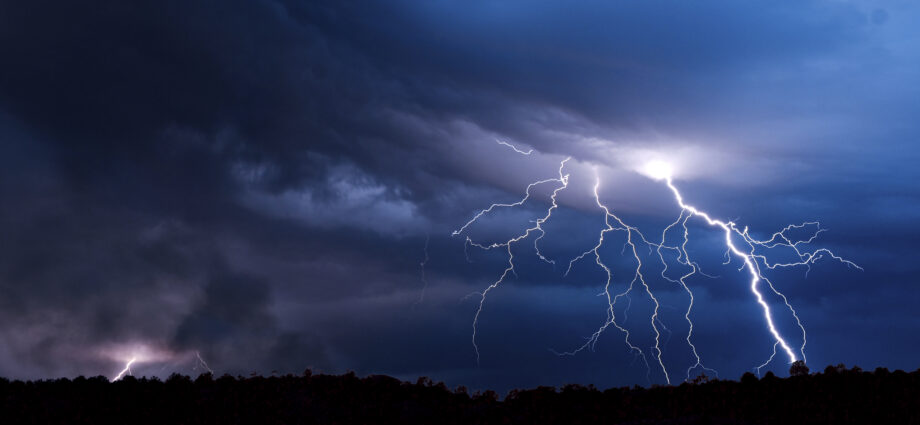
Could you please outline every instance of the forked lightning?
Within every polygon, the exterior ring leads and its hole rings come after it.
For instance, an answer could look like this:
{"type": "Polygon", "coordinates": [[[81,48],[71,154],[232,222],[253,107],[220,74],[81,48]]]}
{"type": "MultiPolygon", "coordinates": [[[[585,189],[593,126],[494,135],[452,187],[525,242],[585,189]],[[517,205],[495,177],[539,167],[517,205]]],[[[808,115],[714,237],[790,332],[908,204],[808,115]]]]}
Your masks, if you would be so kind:
{"type": "MultiPolygon", "coordinates": [[[[837,255],[825,248],[811,250],[805,249],[824,230],[818,222],[807,222],[786,227],[765,240],[754,239],[747,227],[741,228],[735,222],[716,219],[706,212],[686,203],[673,181],[671,169],[665,162],[650,162],[642,173],[665,184],[672,194],[680,210],[678,217],[662,230],[660,241],[651,241],[637,228],[626,223],[601,200],[599,193],[601,178],[597,175],[593,192],[594,200],[605,216],[605,227],[600,230],[596,245],[570,260],[564,275],[568,275],[575,263],[590,255],[606,275],[603,294],[607,300],[607,318],[584,344],[570,351],[556,354],[573,356],[585,349],[593,350],[603,332],[612,326],[623,333],[626,346],[649,366],[647,354],[631,341],[630,331],[619,322],[615,306],[622,299],[631,300],[630,295],[637,287],[648,296],[654,307],[648,322],[654,335],[654,345],[651,353],[667,382],[671,384],[671,374],[664,362],[660,339],[662,331],[670,332],[659,317],[660,303],[648,282],[647,265],[643,264],[641,250],[647,249],[657,254],[662,266],[660,275],[663,280],[675,284],[688,295],[689,301],[683,317],[689,326],[685,340],[694,359],[684,375],[684,380],[689,380],[693,371],[697,369],[718,373],[704,365],[692,339],[694,326],[690,316],[694,305],[694,295],[687,282],[690,277],[698,274],[706,276],[695,261],[691,260],[687,247],[690,240],[688,221],[697,216],[707,224],[723,232],[728,265],[733,255],[742,261],[739,271],[747,268],[750,290],[762,310],[767,329],[774,340],[773,353],[766,362],[754,368],[759,371],[773,360],[779,346],[786,355],[790,363],[805,358],[806,335],[804,325],[789,301],[763,273],[763,269],[770,270],[789,267],[805,267],[807,273],[811,265],[826,256],[844,264],[862,270],[858,265],[837,255]],[[612,291],[614,277],[611,268],[599,252],[606,242],[604,236],[612,232],[624,232],[628,249],[635,264],[635,269],[624,290],[616,293],[612,291]],[[774,314],[762,290],[767,290],[781,299],[801,332],[801,345],[795,348],[784,338],[774,322],[774,314]],[[762,250],[787,249],[793,255],[794,261],[772,262],[762,250]],[[815,228],[805,239],[795,239],[788,236],[789,231],[815,228]],[[675,262],[687,269],[671,277],[668,260],[672,258],[675,262]],[[675,245],[667,245],[668,233],[676,229],[681,231],[679,242],[675,245]]],[[[506,280],[509,274],[516,274],[512,246],[535,234],[533,245],[538,258],[548,263],[556,264],[540,251],[539,243],[546,234],[542,226],[558,208],[557,195],[568,187],[569,175],[563,173],[568,157],[560,162],[557,177],[534,182],[528,185],[522,199],[513,203],[496,203],[480,211],[451,235],[456,236],[462,234],[482,217],[500,208],[512,208],[521,206],[531,199],[534,188],[546,184],[555,184],[545,215],[521,233],[505,241],[486,244],[474,241],[468,235],[464,244],[486,250],[504,248],[508,256],[508,265],[497,279],[479,293],[480,299],[473,321],[472,341],[478,364],[480,353],[476,338],[479,319],[488,294],[506,280]]]]}

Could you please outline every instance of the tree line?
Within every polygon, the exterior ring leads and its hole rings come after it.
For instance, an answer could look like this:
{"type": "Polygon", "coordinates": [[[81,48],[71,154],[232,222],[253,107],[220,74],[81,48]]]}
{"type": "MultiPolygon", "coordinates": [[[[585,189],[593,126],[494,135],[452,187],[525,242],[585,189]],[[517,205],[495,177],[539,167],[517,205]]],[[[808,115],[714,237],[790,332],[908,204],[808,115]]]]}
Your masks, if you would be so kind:
{"type": "Polygon", "coordinates": [[[335,424],[370,423],[429,424],[711,424],[834,423],[920,423],[920,371],[909,372],[879,368],[871,372],[839,365],[827,367],[822,373],[809,373],[804,364],[794,364],[789,378],[780,378],[769,372],[761,378],[747,372],[739,381],[714,379],[704,376],[676,386],[624,387],[601,390],[592,386],[572,385],[513,390],[502,398],[493,391],[469,392],[465,387],[451,388],[423,377],[412,383],[381,375],[359,377],[352,373],[341,375],[313,374],[309,369],[302,374],[265,377],[202,374],[196,378],[175,374],[166,379],[127,376],[113,383],[103,376],[27,381],[0,379],[0,423],[183,424],[335,424]]]}

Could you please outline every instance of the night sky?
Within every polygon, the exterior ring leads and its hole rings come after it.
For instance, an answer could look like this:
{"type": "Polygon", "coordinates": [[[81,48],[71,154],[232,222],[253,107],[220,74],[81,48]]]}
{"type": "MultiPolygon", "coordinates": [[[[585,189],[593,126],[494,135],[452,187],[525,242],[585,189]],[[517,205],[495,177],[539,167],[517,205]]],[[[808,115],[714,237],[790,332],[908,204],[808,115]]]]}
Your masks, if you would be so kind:
{"type": "MultiPolygon", "coordinates": [[[[643,385],[664,383],[661,373],[630,352],[617,330],[604,333],[593,350],[562,358],[552,352],[576,349],[606,320],[605,273],[589,258],[564,275],[567,262],[595,244],[605,220],[591,193],[598,173],[601,199],[627,222],[654,238],[681,212],[665,185],[638,172],[650,159],[669,162],[686,201],[765,239],[788,224],[819,220],[824,230],[810,247],[827,248],[862,267],[862,271],[826,258],[806,268],[764,272],[795,308],[808,333],[805,352],[812,370],[835,364],[916,370],[918,353],[920,174],[920,4],[910,1],[395,1],[56,2],[35,0],[0,4],[0,375],[25,379],[117,374],[135,356],[134,375],[197,374],[203,370],[196,353],[218,374],[299,373],[308,368],[327,373],[389,374],[406,380],[426,376],[454,385],[501,390],[545,384],[643,385]],[[498,278],[507,264],[507,252],[465,246],[466,235],[481,243],[501,242],[525,230],[546,212],[553,184],[538,186],[527,204],[497,210],[455,237],[451,233],[493,202],[518,202],[529,182],[554,178],[565,157],[569,182],[539,244],[550,265],[535,256],[532,237],[515,246],[516,272],[489,294],[478,323],[479,365],[470,338],[480,292],[498,278]]],[[[689,252],[709,276],[692,276],[694,341],[705,364],[733,380],[769,358],[774,344],[738,259],[725,266],[722,233],[691,218],[689,252]]],[[[686,295],[660,278],[651,284],[660,296],[664,358],[680,382],[691,361],[686,342],[686,295]]],[[[649,298],[636,292],[624,323],[647,354],[650,346],[649,298]]],[[[620,290],[631,278],[622,232],[599,251],[613,267],[613,285],[620,290]]],[[[770,297],[778,328],[796,347],[803,342],[787,309],[770,297]]],[[[780,355],[767,369],[785,377],[790,362],[780,355]]]]}

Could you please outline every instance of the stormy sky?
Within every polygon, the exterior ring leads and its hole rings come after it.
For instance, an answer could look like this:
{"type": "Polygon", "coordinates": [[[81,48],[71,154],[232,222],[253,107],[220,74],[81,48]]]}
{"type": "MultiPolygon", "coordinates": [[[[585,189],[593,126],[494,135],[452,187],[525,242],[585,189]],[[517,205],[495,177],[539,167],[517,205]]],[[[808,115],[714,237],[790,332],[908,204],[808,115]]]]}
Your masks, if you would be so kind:
{"type": "MultiPolygon", "coordinates": [[[[196,353],[218,374],[329,372],[382,373],[413,380],[422,374],[454,385],[497,389],[572,382],[602,386],[663,383],[662,374],[629,351],[620,332],[605,332],[594,349],[566,358],[552,353],[579,347],[606,320],[603,271],[590,261],[579,262],[566,277],[564,264],[595,244],[605,220],[592,195],[596,172],[603,182],[598,194],[614,211],[649,235],[658,235],[680,212],[665,186],[636,172],[650,159],[669,161],[686,200],[763,238],[789,224],[818,220],[826,230],[813,242],[861,265],[864,271],[823,260],[809,268],[766,272],[795,308],[808,333],[806,353],[813,369],[836,363],[915,370],[920,351],[917,278],[920,158],[920,5],[910,1],[435,1],[186,1],[70,3],[41,0],[0,4],[0,375],[18,378],[116,374],[132,356],[136,376],[202,372],[196,353]],[[450,233],[493,202],[516,202],[529,182],[552,178],[566,156],[569,183],[539,245],[555,266],[538,260],[530,238],[514,249],[518,271],[488,296],[478,323],[479,365],[470,338],[480,292],[502,274],[508,256],[500,250],[466,249],[465,235],[486,243],[506,241],[545,214],[552,185],[539,187],[522,208],[500,210],[454,238],[450,233]],[[520,155],[497,139],[534,153],[520,155]]],[[[769,358],[774,344],[738,261],[724,266],[720,233],[692,219],[690,253],[708,275],[688,279],[695,296],[693,338],[704,364],[733,379],[769,358]]],[[[690,360],[682,314],[688,301],[679,288],[659,280],[665,357],[680,379],[690,360]]],[[[626,319],[638,345],[649,350],[649,300],[637,292],[626,319]]],[[[613,284],[621,289],[631,279],[620,233],[600,252],[615,266],[613,284]]],[[[795,346],[803,342],[787,311],[774,296],[777,325],[795,346]]],[[[789,361],[780,357],[766,368],[785,376],[789,361]]]]}

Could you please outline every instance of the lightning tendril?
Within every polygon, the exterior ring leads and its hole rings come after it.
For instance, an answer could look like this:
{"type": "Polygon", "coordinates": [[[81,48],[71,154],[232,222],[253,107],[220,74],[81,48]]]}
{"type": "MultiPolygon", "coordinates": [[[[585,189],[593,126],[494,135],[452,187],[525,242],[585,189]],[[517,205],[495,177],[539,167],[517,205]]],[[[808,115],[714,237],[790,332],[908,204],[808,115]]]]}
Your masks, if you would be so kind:
{"type": "MultiPolygon", "coordinates": [[[[537,186],[549,183],[557,183],[558,185],[553,191],[551,197],[551,205],[548,209],[545,216],[535,221],[533,226],[528,228],[521,234],[513,237],[504,242],[485,245],[476,242],[467,236],[466,243],[471,246],[486,250],[498,248],[505,248],[508,254],[508,265],[497,280],[492,283],[480,293],[480,301],[472,325],[473,330],[472,341],[478,365],[480,358],[479,348],[476,340],[479,317],[482,311],[488,293],[496,288],[506,279],[509,274],[515,274],[514,254],[511,246],[538,231],[542,237],[545,233],[541,226],[551,217],[552,213],[558,206],[556,200],[557,194],[568,186],[569,175],[563,173],[565,164],[571,158],[567,158],[561,161],[558,171],[558,177],[539,181],[529,184],[525,191],[525,196],[519,201],[509,204],[496,203],[487,208],[482,210],[463,226],[453,232],[453,236],[459,235],[481,217],[497,208],[508,208],[523,205],[532,195],[532,190],[537,186]]],[[[535,242],[537,255],[543,258],[536,241],[535,242]]]]}
{"type": "MultiPolygon", "coordinates": [[[[705,365],[693,340],[694,324],[691,316],[696,299],[687,281],[696,275],[711,278],[691,256],[688,247],[691,235],[688,223],[696,218],[724,233],[725,265],[730,264],[733,258],[741,259],[738,271],[747,271],[750,291],[760,308],[768,331],[774,342],[772,355],[762,364],[753,368],[758,372],[772,362],[780,349],[791,363],[800,359],[805,360],[806,332],[800,317],[787,298],[764,274],[764,270],[798,267],[804,267],[806,276],[813,264],[826,257],[850,267],[862,270],[858,265],[837,255],[826,248],[810,249],[809,245],[825,230],[818,221],[790,225],[772,234],[768,239],[760,240],[753,237],[747,227],[741,227],[734,221],[722,221],[687,203],[673,181],[669,166],[651,163],[649,177],[664,182],[680,209],[678,216],[662,230],[660,240],[652,241],[637,228],[626,223],[600,197],[601,180],[595,167],[594,202],[604,215],[604,226],[600,231],[595,245],[570,260],[563,276],[568,276],[577,262],[591,256],[597,266],[605,272],[606,280],[601,294],[607,301],[606,318],[583,344],[570,351],[552,351],[559,356],[574,356],[584,350],[594,350],[602,334],[612,326],[623,335],[626,348],[645,363],[647,375],[651,373],[650,357],[667,382],[671,384],[671,373],[665,363],[661,340],[662,332],[666,332],[669,340],[672,333],[660,316],[661,304],[649,284],[648,265],[643,262],[643,255],[656,253],[661,265],[660,277],[686,293],[688,301],[682,316],[688,327],[685,339],[693,360],[682,377],[688,382],[695,369],[719,375],[717,371],[705,365]],[[634,292],[647,296],[653,305],[652,314],[647,322],[654,336],[654,344],[647,353],[633,341],[630,331],[625,325],[626,317],[634,292]],[[635,267],[628,279],[628,284],[622,291],[613,291],[614,273],[600,252],[608,235],[621,232],[625,238],[622,254],[628,256],[635,267]],[[782,305],[792,316],[801,334],[801,345],[793,348],[774,323],[774,313],[765,295],[765,291],[782,300],[782,305]],[[764,250],[783,249],[790,252],[792,261],[771,261],[764,250]],[[789,232],[816,229],[804,238],[791,238],[789,232]],[[616,304],[625,298],[627,303],[620,320],[617,315],[616,304]],[[677,244],[668,245],[668,234],[679,231],[677,244]],[[667,259],[673,259],[683,270],[672,270],[667,259]]],[[[555,265],[555,260],[546,257],[540,250],[540,243],[546,234],[543,225],[558,208],[557,195],[569,186],[569,174],[563,173],[569,157],[560,162],[557,177],[535,181],[526,187],[523,198],[513,203],[495,203],[477,213],[457,230],[453,231],[452,236],[460,235],[481,218],[497,209],[519,207],[531,199],[535,187],[548,184],[554,185],[546,213],[521,233],[502,242],[480,243],[466,236],[464,250],[471,246],[484,250],[501,248],[507,252],[507,265],[499,277],[482,291],[472,294],[480,297],[473,321],[472,343],[478,364],[480,360],[480,351],[477,342],[478,323],[488,294],[499,286],[512,274],[516,275],[514,254],[511,247],[536,233],[533,243],[535,255],[544,262],[555,265]]]]}

